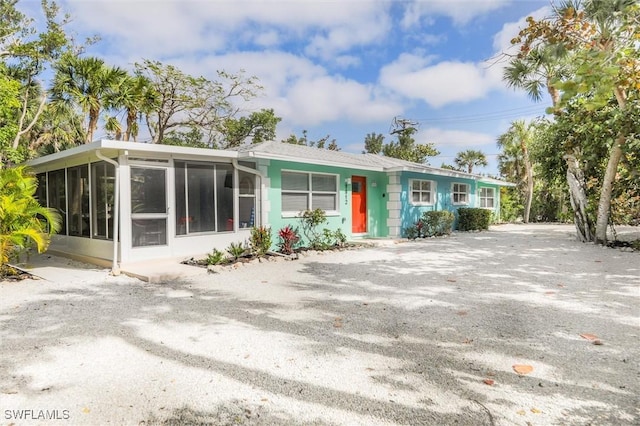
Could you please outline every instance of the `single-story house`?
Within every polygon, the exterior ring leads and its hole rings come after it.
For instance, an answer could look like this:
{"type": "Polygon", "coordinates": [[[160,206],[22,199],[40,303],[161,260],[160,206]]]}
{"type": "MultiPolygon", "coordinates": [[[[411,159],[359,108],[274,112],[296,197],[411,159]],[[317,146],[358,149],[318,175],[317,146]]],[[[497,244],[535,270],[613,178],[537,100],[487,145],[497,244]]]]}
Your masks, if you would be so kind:
{"type": "Polygon", "coordinates": [[[326,212],[329,229],[340,229],[350,239],[369,237],[401,237],[403,229],[411,225],[427,210],[455,210],[460,206],[488,208],[499,214],[499,187],[508,183],[477,175],[437,168],[372,154],[354,154],[276,142],[248,145],[232,150],[218,150],[105,140],[102,140],[32,160],[28,164],[35,172],[39,181],[38,196],[42,204],[57,210],[62,214],[63,227],[50,246],[52,252],[119,269],[119,265],[152,259],[201,256],[215,248],[223,251],[230,243],[248,240],[252,226],[271,226],[275,243],[278,230],[287,225],[299,226],[299,212],[320,207],[326,212]]]}

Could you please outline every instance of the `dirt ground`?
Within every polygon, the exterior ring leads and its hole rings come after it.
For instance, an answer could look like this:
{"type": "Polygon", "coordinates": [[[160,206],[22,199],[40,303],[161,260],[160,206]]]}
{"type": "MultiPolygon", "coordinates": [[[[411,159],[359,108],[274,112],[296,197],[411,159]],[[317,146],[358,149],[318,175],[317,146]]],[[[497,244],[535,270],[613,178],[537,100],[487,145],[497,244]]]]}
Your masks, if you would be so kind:
{"type": "MultiPolygon", "coordinates": [[[[108,275],[107,271],[59,259],[69,272],[60,281],[32,280],[0,283],[0,424],[113,425],[243,424],[450,425],[605,425],[640,424],[640,253],[577,243],[570,225],[504,225],[479,233],[454,233],[451,237],[385,244],[376,247],[313,255],[294,261],[253,264],[231,271],[154,284],[108,275]]],[[[638,233],[635,227],[619,230],[626,235],[638,233]]]]}

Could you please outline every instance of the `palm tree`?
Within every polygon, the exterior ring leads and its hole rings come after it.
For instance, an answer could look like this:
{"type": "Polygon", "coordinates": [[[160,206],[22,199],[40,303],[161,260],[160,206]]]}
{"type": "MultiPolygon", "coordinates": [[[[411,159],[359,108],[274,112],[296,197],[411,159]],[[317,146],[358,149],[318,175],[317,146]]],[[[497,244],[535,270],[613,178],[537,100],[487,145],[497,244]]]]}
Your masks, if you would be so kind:
{"type": "Polygon", "coordinates": [[[29,149],[41,155],[50,154],[74,147],[86,139],[82,121],[83,117],[70,105],[61,103],[48,103],[45,108],[38,123],[34,126],[26,136],[30,142],[29,149]]]}
{"type": "Polygon", "coordinates": [[[501,174],[508,176],[517,181],[519,186],[524,194],[525,204],[523,215],[523,219],[524,223],[528,223],[530,218],[530,214],[533,197],[534,184],[533,169],[529,154],[529,147],[534,135],[535,127],[534,123],[525,124],[524,120],[515,120],[507,131],[498,138],[498,145],[503,151],[499,158],[499,166],[501,174]]]}
{"type": "Polygon", "coordinates": [[[59,230],[61,222],[59,214],[54,210],[41,206],[34,197],[37,187],[37,181],[35,177],[27,172],[23,166],[13,168],[0,168],[0,275],[6,272],[6,265],[16,254],[34,244],[39,253],[45,251],[49,244],[51,235],[59,230]]]}
{"type": "Polygon", "coordinates": [[[466,168],[467,172],[471,174],[474,166],[479,166],[486,167],[488,163],[487,159],[484,153],[478,150],[469,149],[464,151],[459,152],[454,160],[457,166],[461,168],[466,168]]]}
{"type": "MultiPolygon", "coordinates": [[[[143,75],[137,74],[133,76],[125,74],[117,84],[117,90],[111,93],[107,101],[107,108],[116,111],[124,110],[125,122],[125,128],[121,138],[126,141],[132,140],[135,141],[139,132],[139,120],[142,114],[146,114],[152,111],[157,103],[158,96],[149,79],[143,75]]],[[[121,132],[123,126],[119,126],[121,132]]],[[[111,128],[116,126],[112,123],[111,128]]]]}
{"type": "Polygon", "coordinates": [[[91,142],[98,123],[103,105],[107,97],[117,89],[117,84],[127,72],[117,67],[107,67],[102,59],[91,57],[84,58],[68,55],[61,59],[55,67],[56,73],[53,80],[52,95],[53,102],[60,102],[75,105],[87,116],[86,135],[85,143],[91,142]]]}
{"type": "MultiPolygon", "coordinates": [[[[509,87],[516,89],[523,89],[531,99],[537,102],[542,100],[544,89],[550,95],[552,106],[554,110],[558,107],[561,97],[560,91],[552,82],[561,81],[571,75],[570,61],[567,52],[562,45],[554,44],[539,44],[528,51],[511,59],[503,72],[503,79],[509,87]]],[[[565,153],[564,158],[567,165],[566,177],[568,182],[570,199],[574,212],[574,221],[579,239],[583,241],[591,241],[593,237],[592,222],[587,213],[587,205],[586,184],[583,173],[579,166],[578,153],[571,151],[565,153]]],[[[573,6],[571,2],[567,2],[562,8],[556,10],[556,14],[562,14],[565,9],[573,6]]],[[[529,213],[525,207],[525,217],[527,220],[529,213]]],[[[528,182],[526,177],[523,182],[528,182]]]]}

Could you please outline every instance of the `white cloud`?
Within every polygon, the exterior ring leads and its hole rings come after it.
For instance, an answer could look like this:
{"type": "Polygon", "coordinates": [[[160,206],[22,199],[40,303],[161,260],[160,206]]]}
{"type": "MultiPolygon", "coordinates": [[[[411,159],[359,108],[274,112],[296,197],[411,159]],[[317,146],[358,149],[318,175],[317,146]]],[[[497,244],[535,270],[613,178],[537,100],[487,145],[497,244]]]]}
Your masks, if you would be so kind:
{"type": "Polygon", "coordinates": [[[187,0],[138,0],[134,1],[118,0],[65,0],[63,6],[75,19],[75,25],[88,33],[96,33],[117,44],[122,48],[145,57],[168,57],[193,53],[205,50],[218,52],[232,48],[239,42],[253,42],[260,46],[274,46],[291,41],[308,43],[307,53],[329,60],[334,54],[347,51],[353,47],[382,39],[391,26],[387,3],[368,1],[322,2],[310,0],[304,1],[239,1],[229,0],[209,1],[187,0]]]}
{"type": "Polygon", "coordinates": [[[449,130],[437,128],[421,129],[416,135],[416,141],[420,143],[434,143],[437,149],[441,151],[450,148],[461,150],[490,145],[495,147],[495,137],[489,134],[476,132],[455,130],[449,130]]]}
{"type": "Polygon", "coordinates": [[[394,90],[408,98],[422,100],[431,106],[437,108],[454,102],[467,102],[484,97],[488,92],[496,88],[500,83],[495,71],[491,70],[486,63],[444,61],[433,65],[429,65],[430,59],[412,54],[402,54],[396,61],[382,68],[380,75],[380,83],[384,86],[394,90]]]}
{"type": "Polygon", "coordinates": [[[507,4],[511,0],[432,0],[428,1],[420,0],[414,0],[407,5],[402,21],[402,25],[406,28],[417,24],[421,21],[428,25],[433,22],[434,17],[441,16],[446,16],[452,19],[455,25],[462,26],[478,16],[486,14],[507,4]]]}
{"type": "Polygon", "coordinates": [[[211,79],[215,77],[215,70],[222,69],[234,73],[241,69],[245,69],[248,75],[256,75],[264,89],[264,95],[250,102],[250,109],[273,108],[278,116],[287,118],[283,125],[304,126],[313,126],[339,120],[351,120],[357,122],[373,122],[377,120],[387,120],[403,111],[403,106],[385,94],[378,91],[374,85],[361,83],[338,75],[330,75],[326,69],[304,58],[278,51],[268,52],[245,52],[187,60],[171,63],[187,73],[201,75],[211,79]]]}

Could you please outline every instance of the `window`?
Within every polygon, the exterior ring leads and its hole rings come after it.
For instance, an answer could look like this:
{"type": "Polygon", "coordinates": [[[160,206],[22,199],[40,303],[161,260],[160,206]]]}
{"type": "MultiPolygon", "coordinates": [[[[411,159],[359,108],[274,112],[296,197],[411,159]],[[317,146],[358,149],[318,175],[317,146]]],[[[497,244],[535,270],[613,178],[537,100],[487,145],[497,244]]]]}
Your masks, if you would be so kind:
{"type": "Polygon", "coordinates": [[[495,190],[494,188],[480,188],[479,191],[480,208],[495,208],[495,203],[494,198],[495,190]]]}
{"type": "Polygon", "coordinates": [[[454,205],[469,204],[469,185],[461,183],[452,183],[452,201],[454,205]]]}
{"type": "Polygon", "coordinates": [[[71,236],[77,236],[90,237],[89,202],[89,186],[88,165],[83,165],[67,169],[67,180],[68,208],[69,213],[68,222],[68,234],[71,236]]]}
{"type": "Polygon", "coordinates": [[[321,174],[298,172],[282,172],[282,181],[281,185],[282,193],[282,211],[290,213],[319,208],[326,211],[336,211],[338,204],[338,175],[328,174],[321,174]]]}
{"type": "Polygon", "coordinates": [[[206,164],[198,163],[175,162],[176,227],[176,235],[204,232],[221,232],[234,230],[233,175],[233,167],[228,164],[210,163],[206,164]]]}
{"type": "Polygon", "coordinates": [[[59,170],[48,172],[48,182],[47,195],[49,207],[55,209],[60,214],[62,223],[58,235],[67,235],[67,216],[66,193],[66,169],[59,170]]]}
{"type": "Polygon", "coordinates": [[[98,162],[91,165],[91,204],[92,234],[94,238],[113,239],[113,218],[114,196],[115,174],[115,167],[111,164],[104,162],[98,162]]]}
{"type": "Polygon", "coordinates": [[[239,228],[249,228],[255,226],[256,202],[256,198],[255,183],[256,179],[255,175],[244,171],[239,171],[239,228]]]}
{"type": "Polygon", "coordinates": [[[411,193],[411,204],[418,205],[430,205],[434,203],[435,195],[435,182],[431,181],[423,180],[409,180],[409,185],[411,193]]]}

